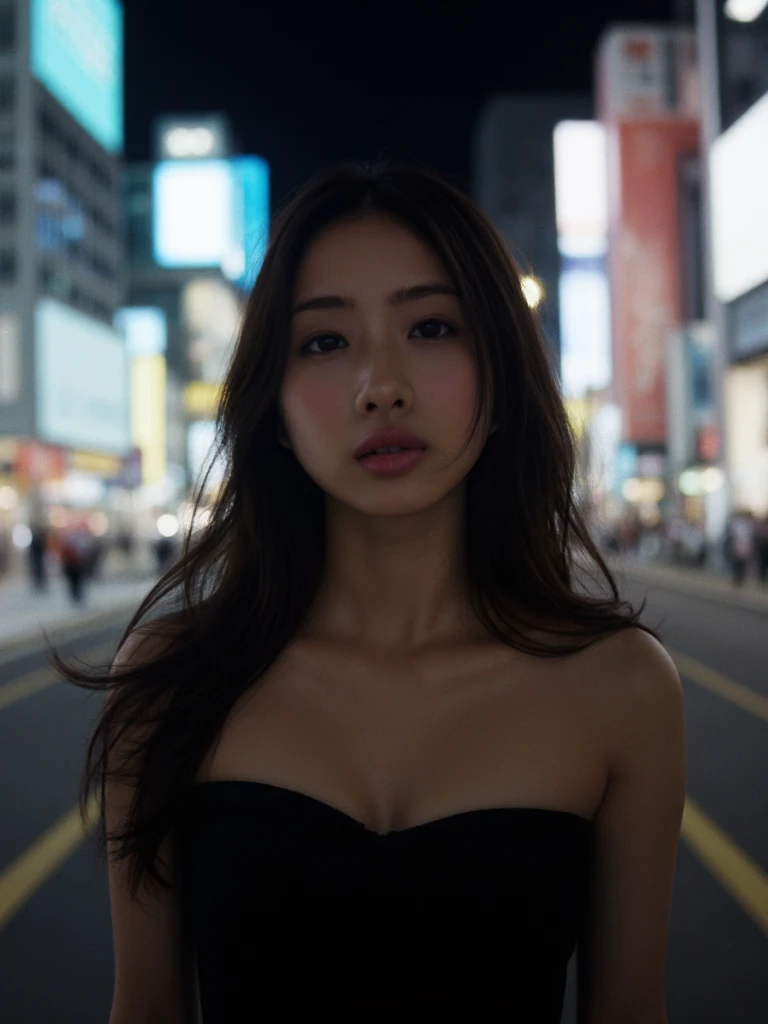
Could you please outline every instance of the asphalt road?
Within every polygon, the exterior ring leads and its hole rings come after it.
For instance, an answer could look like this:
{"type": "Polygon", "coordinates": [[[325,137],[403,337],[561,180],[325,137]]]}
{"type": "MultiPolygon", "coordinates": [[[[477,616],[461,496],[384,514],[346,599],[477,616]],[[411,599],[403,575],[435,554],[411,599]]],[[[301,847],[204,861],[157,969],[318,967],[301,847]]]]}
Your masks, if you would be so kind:
{"type": "MultiPolygon", "coordinates": [[[[678,659],[686,696],[688,740],[688,804],[680,842],[667,958],[667,1007],[669,1024],[764,1024],[768,1018],[768,633],[768,615],[732,608],[706,599],[651,589],[644,621],[660,626],[664,643],[678,659]]],[[[85,743],[100,697],[61,684],[47,685],[42,653],[0,665],[0,1018],[3,1024],[107,1024],[113,981],[112,949],[106,874],[96,860],[93,839],[84,839],[72,815],[85,743]]],[[[121,632],[112,628],[81,639],[71,648],[80,653],[97,650],[107,659],[121,632]]],[[[574,1024],[574,975],[572,961],[563,1024],[574,1024]]],[[[629,587],[627,594],[635,597],[647,591],[629,587]]]]}

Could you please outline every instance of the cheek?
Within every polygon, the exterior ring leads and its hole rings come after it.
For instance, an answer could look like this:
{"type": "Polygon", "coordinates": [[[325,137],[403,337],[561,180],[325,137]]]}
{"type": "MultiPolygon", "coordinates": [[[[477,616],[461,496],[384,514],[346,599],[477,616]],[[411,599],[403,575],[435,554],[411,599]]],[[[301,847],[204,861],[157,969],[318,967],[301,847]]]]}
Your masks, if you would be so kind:
{"type": "Polygon", "coordinates": [[[424,403],[429,406],[431,414],[443,415],[461,429],[469,425],[464,420],[470,420],[475,406],[477,386],[475,369],[472,363],[463,358],[440,366],[435,366],[433,371],[424,379],[422,392],[424,403]]]}
{"type": "Polygon", "coordinates": [[[283,412],[289,431],[296,444],[302,447],[311,446],[313,438],[322,436],[342,414],[342,404],[335,390],[319,379],[308,379],[292,382],[285,387],[281,397],[283,412]]]}

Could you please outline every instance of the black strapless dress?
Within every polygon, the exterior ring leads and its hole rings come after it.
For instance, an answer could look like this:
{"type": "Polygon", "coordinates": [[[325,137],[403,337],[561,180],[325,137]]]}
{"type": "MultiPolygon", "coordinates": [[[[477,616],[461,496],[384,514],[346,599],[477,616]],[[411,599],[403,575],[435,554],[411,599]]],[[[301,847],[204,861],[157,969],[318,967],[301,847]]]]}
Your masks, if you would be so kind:
{"type": "Polygon", "coordinates": [[[258,782],[212,781],[196,785],[178,833],[186,933],[196,953],[204,1024],[264,1024],[275,1021],[455,1020],[517,1024],[557,1024],[561,1018],[568,961],[575,949],[587,909],[592,832],[591,821],[570,812],[535,808],[499,808],[474,810],[382,835],[322,801],[292,790],[258,782]]]}

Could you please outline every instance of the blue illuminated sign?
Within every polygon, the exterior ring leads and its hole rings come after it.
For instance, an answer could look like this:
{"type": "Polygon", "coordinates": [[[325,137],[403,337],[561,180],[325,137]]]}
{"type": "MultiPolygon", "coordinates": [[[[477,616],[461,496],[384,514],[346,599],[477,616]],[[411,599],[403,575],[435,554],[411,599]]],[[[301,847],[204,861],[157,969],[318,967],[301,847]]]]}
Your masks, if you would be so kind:
{"type": "Polygon", "coordinates": [[[113,152],[121,150],[123,143],[123,10],[117,0],[31,0],[31,47],[32,69],[36,77],[69,111],[100,145],[113,152]]]}
{"type": "Polygon", "coordinates": [[[245,263],[244,272],[238,280],[238,284],[247,291],[253,287],[264,258],[268,242],[269,228],[269,168],[267,162],[260,157],[238,157],[231,161],[234,174],[239,183],[242,196],[243,225],[242,234],[245,263]]]}

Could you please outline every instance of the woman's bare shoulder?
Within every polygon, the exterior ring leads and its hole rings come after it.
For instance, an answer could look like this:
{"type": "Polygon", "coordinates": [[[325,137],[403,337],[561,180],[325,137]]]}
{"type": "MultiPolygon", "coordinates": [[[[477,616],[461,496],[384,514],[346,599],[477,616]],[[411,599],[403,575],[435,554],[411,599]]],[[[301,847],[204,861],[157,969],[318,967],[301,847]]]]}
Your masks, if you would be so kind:
{"type": "Polygon", "coordinates": [[[663,644],[651,634],[639,627],[628,627],[596,642],[587,652],[588,660],[583,664],[596,688],[596,695],[601,713],[609,718],[613,735],[619,737],[634,732],[640,721],[679,707],[682,703],[682,684],[674,660],[663,644]]]}
{"type": "Polygon", "coordinates": [[[594,659],[600,663],[603,670],[609,673],[618,673],[622,678],[635,682],[653,677],[669,675],[670,671],[676,675],[676,669],[672,657],[660,640],[639,626],[629,626],[600,639],[589,648],[594,659]]]}

